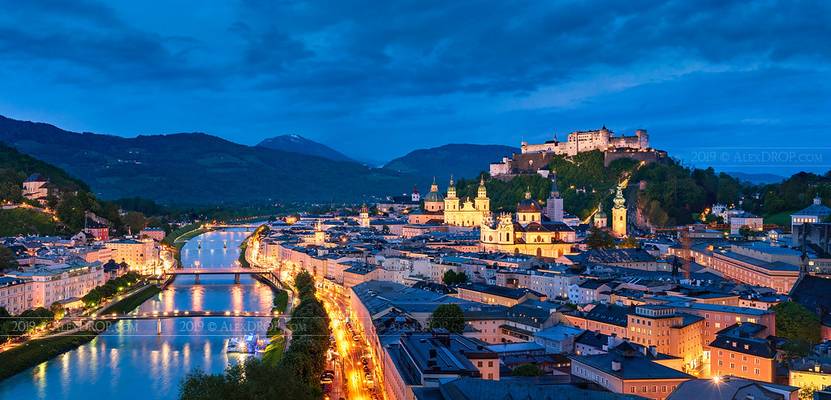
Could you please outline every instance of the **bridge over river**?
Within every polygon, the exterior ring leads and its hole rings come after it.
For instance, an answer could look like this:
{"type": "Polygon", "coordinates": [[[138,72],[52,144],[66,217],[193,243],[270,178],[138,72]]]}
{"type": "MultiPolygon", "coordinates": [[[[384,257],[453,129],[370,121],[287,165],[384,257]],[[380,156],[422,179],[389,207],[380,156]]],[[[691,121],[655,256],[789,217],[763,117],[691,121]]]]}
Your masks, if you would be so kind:
{"type": "Polygon", "coordinates": [[[234,275],[236,284],[240,282],[240,275],[250,275],[269,276],[273,275],[273,271],[268,269],[252,268],[228,267],[230,268],[181,268],[168,270],[164,272],[165,276],[191,275],[195,276],[195,283],[198,284],[200,275],[234,275]]]}

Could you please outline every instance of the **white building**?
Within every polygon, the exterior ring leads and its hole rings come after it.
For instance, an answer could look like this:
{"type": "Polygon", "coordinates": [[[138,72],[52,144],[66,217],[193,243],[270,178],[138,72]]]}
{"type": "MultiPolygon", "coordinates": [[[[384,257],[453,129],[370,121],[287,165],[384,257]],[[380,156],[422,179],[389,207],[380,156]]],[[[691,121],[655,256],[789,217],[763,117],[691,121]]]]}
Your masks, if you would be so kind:
{"type": "Polygon", "coordinates": [[[0,295],[0,306],[5,307],[14,315],[13,309],[19,312],[40,307],[49,308],[53,303],[73,299],[79,299],[96,287],[105,284],[105,275],[102,265],[98,263],[82,263],[78,264],[59,264],[37,267],[25,272],[16,272],[5,275],[9,278],[13,278],[24,282],[3,287],[6,291],[6,295],[0,295]]]}
{"type": "MultiPolygon", "coordinates": [[[[813,201],[812,205],[791,215],[791,220],[792,228],[791,232],[795,232],[795,227],[807,223],[816,223],[825,222],[831,215],[831,208],[823,205],[820,198],[816,197],[813,201]]],[[[797,243],[798,238],[794,238],[794,243],[797,243]]]]}
{"type": "Polygon", "coordinates": [[[161,266],[159,245],[152,239],[119,239],[106,242],[106,247],[112,250],[112,259],[119,263],[124,262],[129,265],[129,270],[144,275],[150,275],[158,272],[156,268],[161,266]]]}
{"type": "Polygon", "coordinates": [[[735,235],[739,234],[741,228],[746,227],[753,231],[762,231],[764,227],[763,218],[747,212],[742,212],[729,216],[730,232],[731,235],[735,235]]]}

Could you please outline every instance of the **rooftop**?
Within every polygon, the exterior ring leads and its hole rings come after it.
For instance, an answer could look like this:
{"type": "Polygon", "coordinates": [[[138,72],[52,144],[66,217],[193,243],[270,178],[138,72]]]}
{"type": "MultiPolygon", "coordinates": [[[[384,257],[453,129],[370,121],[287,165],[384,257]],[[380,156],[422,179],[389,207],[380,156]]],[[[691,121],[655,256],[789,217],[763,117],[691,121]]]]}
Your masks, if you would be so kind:
{"type": "Polygon", "coordinates": [[[571,356],[572,360],[576,361],[593,368],[621,379],[628,380],[669,379],[694,379],[692,376],[654,362],[644,357],[628,356],[615,352],[611,352],[606,354],[585,356],[571,356]],[[620,362],[620,368],[616,370],[612,368],[613,361],[620,362]]]}

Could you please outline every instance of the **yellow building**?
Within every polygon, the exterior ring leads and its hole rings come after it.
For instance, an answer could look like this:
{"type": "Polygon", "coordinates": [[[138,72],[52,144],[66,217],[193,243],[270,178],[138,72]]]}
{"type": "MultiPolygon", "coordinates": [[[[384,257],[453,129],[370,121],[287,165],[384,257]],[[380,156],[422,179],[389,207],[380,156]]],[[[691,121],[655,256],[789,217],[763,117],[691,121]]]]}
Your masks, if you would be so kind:
{"type": "Polygon", "coordinates": [[[820,389],[831,385],[831,371],[828,370],[827,365],[824,366],[818,363],[815,365],[807,368],[791,369],[789,371],[789,385],[804,388],[813,388],[820,389]]]}
{"type": "Polygon", "coordinates": [[[618,185],[616,195],[613,201],[614,205],[612,211],[612,230],[613,234],[619,237],[625,237],[627,234],[627,212],[625,204],[625,200],[622,193],[622,188],[618,185]]]}
{"type": "Polygon", "coordinates": [[[480,181],[476,199],[470,200],[469,198],[462,201],[457,195],[453,179],[451,176],[446,198],[444,198],[444,223],[448,225],[470,227],[480,226],[490,213],[490,204],[483,178],[480,181]]]}
{"type": "Polygon", "coordinates": [[[531,199],[530,192],[526,192],[525,199],[517,205],[516,220],[509,214],[504,213],[499,216],[495,222],[489,214],[481,226],[480,245],[482,251],[532,255],[539,257],[556,258],[572,252],[572,245],[576,240],[576,233],[572,228],[562,222],[543,221],[541,208],[537,202],[531,199]]]}

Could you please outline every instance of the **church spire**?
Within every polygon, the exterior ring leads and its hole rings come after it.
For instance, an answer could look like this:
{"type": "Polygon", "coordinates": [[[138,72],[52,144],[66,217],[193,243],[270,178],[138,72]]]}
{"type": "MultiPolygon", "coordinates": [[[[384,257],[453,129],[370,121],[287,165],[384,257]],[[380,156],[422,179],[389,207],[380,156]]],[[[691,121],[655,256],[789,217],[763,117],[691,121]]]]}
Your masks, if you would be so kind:
{"type": "Polygon", "coordinates": [[[614,208],[625,208],[625,199],[622,192],[622,188],[621,186],[617,186],[616,196],[615,197],[613,201],[614,205],[614,208]]]}
{"type": "Polygon", "coordinates": [[[451,198],[456,198],[456,190],[454,182],[453,175],[451,175],[447,192],[447,197],[453,199],[451,198]]]}
{"type": "Polygon", "coordinates": [[[478,187],[477,196],[479,198],[487,198],[487,190],[485,185],[484,176],[480,176],[480,182],[478,187]]]}
{"type": "Polygon", "coordinates": [[[551,191],[550,198],[554,199],[560,197],[560,195],[557,182],[557,174],[555,169],[553,172],[552,170],[551,185],[551,191]]]}
{"type": "Polygon", "coordinates": [[[530,186],[528,186],[525,193],[525,198],[526,200],[530,200],[531,198],[530,186]]]}

